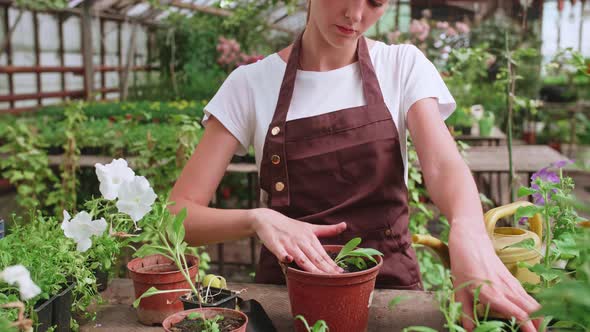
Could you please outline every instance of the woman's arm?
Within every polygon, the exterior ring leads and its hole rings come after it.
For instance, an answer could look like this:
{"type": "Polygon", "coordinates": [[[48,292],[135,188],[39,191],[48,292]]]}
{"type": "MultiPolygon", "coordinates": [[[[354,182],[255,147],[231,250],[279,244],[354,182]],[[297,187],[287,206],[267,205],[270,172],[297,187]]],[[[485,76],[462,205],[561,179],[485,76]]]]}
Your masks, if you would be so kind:
{"type": "Polygon", "coordinates": [[[253,227],[253,219],[252,210],[234,210],[209,208],[208,206],[225,172],[227,167],[239,144],[238,140],[215,118],[211,117],[201,140],[176,182],[172,190],[170,200],[177,203],[169,208],[174,213],[178,213],[181,209],[186,207],[189,213],[185,221],[186,235],[186,241],[192,245],[199,245],[234,240],[255,235],[253,227]]]}
{"type": "MultiPolygon", "coordinates": [[[[408,111],[408,126],[418,155],[426,186],[433,201],[448,219],[451,226],[449,241],[452,274],[455,278],[455,286],[471,281],[491,280],[491,285],[482,287],[480,298],[483,303],[489,303],[494,310],[505,315],[515,317],[522,322],[527,321],[530,314],[539,308],[539,304],[525,292],[518,281],[510,273],[497,256],[485,228],[479,194],[471,173],[458,151],[453,139],[441,118],[436,98],[419,99],[408,111]]],[[[473,327],[473,287],[466,287],[457,292],[456,299],[463,303],[464,312],[463,325],[469,329],[473,327]]],[[[530,321],[523,325],[523,331],[529,332],[536,331],[530,321]]]]}
{"type": "Polygon", "coordinates": [[[173,188],[170,199],[177,204],[170,207],[171,212],[177,213],[183,208],[187,208],[188,215],[184,223],[186,231],[186,241],[193,246],[234,240],[257,235],[271,252],[281,260],[287,262],[294,260],[304,269],[317,272],[321,271],[334,273],[340,270],[323,249],[317,237],[337,235],[345,229],[345,224],[329,226],[320,226],[304,223],[287,217],[273,210],[267,209],[246,210],[242,209],[219,209],[207,207],[223,176],[232,157],[238,147],[239,141],[212,115],[201,140],[173,188]]]}

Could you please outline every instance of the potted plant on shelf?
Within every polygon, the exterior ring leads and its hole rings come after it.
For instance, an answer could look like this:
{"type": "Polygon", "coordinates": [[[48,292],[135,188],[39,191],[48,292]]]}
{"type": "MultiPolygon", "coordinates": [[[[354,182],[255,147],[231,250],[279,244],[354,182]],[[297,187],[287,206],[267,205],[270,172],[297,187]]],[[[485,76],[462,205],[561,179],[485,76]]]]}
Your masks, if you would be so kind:
{"type": "MultiPolygon", "coordinates": [[[[366,248],[356,248],[361,242],[361,238],[354,238],[343,246],[333,245],[325,245],[324,248],[337,264],[346,271],[341,274],[322,274],[307,272],[300,269],[295,265],[283,266],[283,270],[286,275],[287,287],[293,316],[301,315],[312,321],[324,320],[335,331],[352,331],[356,332],[366,330],[368,322],[368,312],[375,284],[376,277],[382,264],[382,253],[374,249],[366,248]]],[[[297,331],[305,331],[305,325],[299,321],[296,325],[297,331]]]]}
{"type": "Polygon", "coordinates": [[[451,132],[464,135],[470,135],[471,131],[474,121],[470,111],[468,108],[461,107],[454,112],[449,117],[446,121],[447,126],[451,129],[451,132]]]}
{"type": "Polygon", "coordinates": [[[493,113],[489,111],[485,111],[482,116],[482,118],[478,120],[479,131],[479,135],[483,137],[488,137],[491,135],[493,127],[494,127],[495,119],[494,113],[493,113]]]}

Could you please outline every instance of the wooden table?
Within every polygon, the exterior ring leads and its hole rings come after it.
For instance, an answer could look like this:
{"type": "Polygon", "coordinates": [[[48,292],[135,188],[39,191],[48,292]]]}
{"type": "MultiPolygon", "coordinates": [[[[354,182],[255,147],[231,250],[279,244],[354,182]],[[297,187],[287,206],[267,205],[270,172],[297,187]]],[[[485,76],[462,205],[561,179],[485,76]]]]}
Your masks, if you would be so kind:
{"type": "MultiPolygon", "coordinates": [[[[505,146],[475,146],[470,148],[466,151],[465,160],[477,180],[481,180],[483,175],[490,177],[495,175],[497,181],[499,197],[498,203],[502,203],[502,192],[503,187],[501,179],[501,174],[509,174],[508,148],[505,146]]],[[[548,146],[542,145],[518,145],[513,147],[513,157],[514,173],[522,173],[527,175],[527,185],[530,184],[530,179],[533,174],[543,168],[547,167],[556,162],[569,159],[557,151],[548,146]]],[[[574,172],[579,171],[574,167],[570,165],[565,168],[566,172],[574,172]]],[[[489,198],[491,189],[487,188],[488,189],[483,191],[489,198]]]]}
{"type": "Polygon", "coordinates": [[[456,139],[473,145],[477,145],[498,146],[508,138],[506,136],[498,127],[494,126],[490,136],[481,136],[479,133],[479,126],[474,126],[472,129],[471,134],[467,135],[460,135],[453,137],[456,139]]]}
{"type": "MultiPolygon", "coordinates": [[[[444,318],[438,309],[432,293],[427,292],[388,290],[376,290],[370,311],[368,332],[381,331],[386,332],[399,331],[405,327],[415,325],[429,326],[439,331],[443,330],[444,318]],[[401,295],[407,299],[398,304],[392,311],[387,308],[390,300],[401,295]]],[[[133,286],[130,279],[114,279],[109,285],[108,289],[101,294],[107,303],[99,306],[97,321],[81,324],[81,332],[101,331],[118,332],[153,331],[162,331],[162,327],[150,327],[142,325],[137,321],[135,310],[131,305],[133,298],[133,286]]],[[[293,331],[293,322],[286,287],[273,285],[251,284],[229,284],[230,289],[248,289],[240,295],[244,300],[255,299],[260,302],[279,332],[288,331],[293,331]]]]}

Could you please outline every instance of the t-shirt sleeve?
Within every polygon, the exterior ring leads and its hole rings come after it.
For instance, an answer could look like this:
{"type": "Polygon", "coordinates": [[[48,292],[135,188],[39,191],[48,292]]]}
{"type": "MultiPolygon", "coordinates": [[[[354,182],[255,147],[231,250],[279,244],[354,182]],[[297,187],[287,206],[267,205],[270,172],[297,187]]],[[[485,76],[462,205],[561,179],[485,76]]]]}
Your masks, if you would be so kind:
{"type": "Polygon", "coordinates": [[[443,120],[450,116],[456,107],[456,103],[435,66],[418,48],[412,45],[408,45],[404,57],[404,64],[407,69],[403,86],[402,101],[402,110],[407,118],[407,114],[412,105],[418,101],[425,98],[437,98],[439,109],[443,120]]]}
{"type": "Polygon", "coordinates": [[[243,67],[238,67],[228,76],[220,88],[214,96],[204,108],[204,116],[201,124],[206,127],[208,121],[212,115],[239,141],[240,145],[235,153],[241,156],[246,155],[252,140],[254,110],[245,70],[243,67]]]}

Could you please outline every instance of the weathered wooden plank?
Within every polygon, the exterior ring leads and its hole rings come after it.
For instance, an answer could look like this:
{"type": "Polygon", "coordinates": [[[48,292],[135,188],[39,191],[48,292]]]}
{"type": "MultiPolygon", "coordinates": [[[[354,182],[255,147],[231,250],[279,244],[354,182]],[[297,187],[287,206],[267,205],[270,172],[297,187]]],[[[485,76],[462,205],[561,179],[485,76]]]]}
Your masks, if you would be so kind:
{"type": "MultiPolygon", "coordinates": [[[[444,317],[439,311],[433,294],[428,292],[391,290],[376,290],[369,313],[369,324],[368,331],[399,331],[405,327],[415,325],[428,326],[440,331],[444,329],[444,317]],[[398,296],[402,296],[406,299],[400,303],[391,311],[388,307],[389,301],[398,296]]],[[[81,332],[108,331],[118,332],[141,331],[161,331],[161,327],[149,327],[141,325],[137,320],[135,312],[131,305],[134,296],[132,281],[128,279],[114,279],[110,284],[108,289],[102,294],[107,303],[99,308],[98,316],[96,321],[82,324],[81,332]]],[[[285,286],[254,284],[245,284],[238,283],[228,285],[232,289],[246,289],[240,296],[245,300],[254,299],[260,302],[279,332],[286,331],[293,331],[293,319],[291,315],[287,290],[285,286]]]]}

